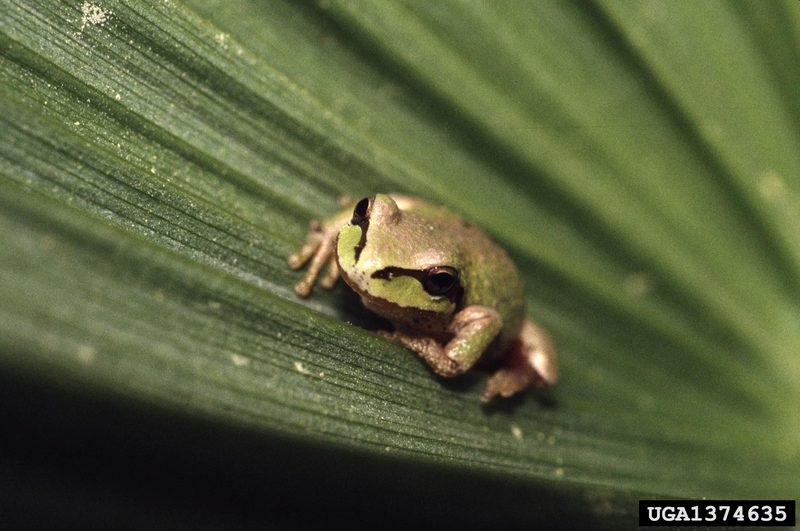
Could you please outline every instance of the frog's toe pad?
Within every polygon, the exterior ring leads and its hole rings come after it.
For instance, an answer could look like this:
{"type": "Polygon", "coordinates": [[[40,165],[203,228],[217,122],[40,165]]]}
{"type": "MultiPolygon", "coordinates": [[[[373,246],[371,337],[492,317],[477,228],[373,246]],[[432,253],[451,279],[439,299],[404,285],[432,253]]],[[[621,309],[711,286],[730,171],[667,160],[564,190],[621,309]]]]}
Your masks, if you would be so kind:
{"type": "Polygon", "coordinates": [[[510,368],[502,368],[491,375],[487,382],[486,388],[481,396],[481,400],[485,402],[490,400],[496,396],[509,397],[527,388],[539,379],[534,370],[520,366],[510,368]]]}

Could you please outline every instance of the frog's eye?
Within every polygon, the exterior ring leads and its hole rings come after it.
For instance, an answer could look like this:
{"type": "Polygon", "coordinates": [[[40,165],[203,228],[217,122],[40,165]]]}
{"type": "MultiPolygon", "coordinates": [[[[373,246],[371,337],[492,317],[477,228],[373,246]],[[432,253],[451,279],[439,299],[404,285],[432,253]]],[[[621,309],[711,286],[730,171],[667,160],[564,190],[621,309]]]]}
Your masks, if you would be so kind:
{"type": "Polygon", "coordinates": [[[374,196],[362,198],[355,206],[351,220],[351,225],[359,225],[368,220],[371,212],[374,196]]]}
{"type": "Polygon", "coordinates": [[[426,269],[426,276],[422,284],[426,292],[432,295],[445,295],[451,293],[458,284],[459,276],[458,270],[452,267],[446,266],[439,266],[426,269]]]}

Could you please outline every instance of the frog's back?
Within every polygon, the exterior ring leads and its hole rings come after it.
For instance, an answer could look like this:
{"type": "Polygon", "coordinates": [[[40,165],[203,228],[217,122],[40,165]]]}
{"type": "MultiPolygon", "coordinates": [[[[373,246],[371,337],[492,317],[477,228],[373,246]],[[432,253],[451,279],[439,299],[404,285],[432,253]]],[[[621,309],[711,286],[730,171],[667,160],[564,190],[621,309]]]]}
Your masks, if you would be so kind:
{"type": "Polygon", "coordinates": [[[462,243],[465,254],[468,258],[468,267],[463,280],[465,291],[464,305],[479,305],[493,308],[499,312],[503,320],[500,340],[503,344],[516,337],[524,315],[524,292],[517,268],[507,253],[479,229],[472,226],[462,243]]]}

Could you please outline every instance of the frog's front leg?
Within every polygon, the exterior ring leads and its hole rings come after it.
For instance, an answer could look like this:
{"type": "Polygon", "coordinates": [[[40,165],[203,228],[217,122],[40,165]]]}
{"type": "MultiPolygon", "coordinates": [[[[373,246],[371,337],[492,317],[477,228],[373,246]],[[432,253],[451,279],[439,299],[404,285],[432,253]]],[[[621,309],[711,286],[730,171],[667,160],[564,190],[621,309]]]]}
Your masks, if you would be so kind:
{"type": "MultiPolygon", "coordinates": [[[[337,214],[322,221],[318,220],[312,220],[309,225],[309,230],[305,242],[298,251],[289,256],[288,261],[290,267],[295,270],[300,268],[310,260],[310,264],[304,276],[294,287],[295,293],[301,297],[308,297],[323,266],[327,263],[327,269],[320,281],[320,285],[325,288],[332,288],[338,278],[339,272],[335,256],[336,239],[340,229],[350,218],[352,210],[352,205],[342,205],[346,207],[337,214]]],[[[348,198],[344,198],[339,202],[352,201],[348,198]]]]}
{"type": "Polygon", "coordinates": [[[382,332],[383,336],[398,342],[417,353],[438,374],[445,377],[452,377],[463,373],[473,366],[502,328],[502,320],[498,312],[491,308],[476,305],[466,307],[455,315],[447,330],[453,335],[452,339],[444,346],[432,338],[405,334],[400,332],[382,332]]]}
{"type": "Polygon", "coordinates": [[[522,325],[518,339],[512,343],[504,357],[501,368],[496,371],[489,379],[481,397],[482,401],[488,401],[496,395],[508,397],[529,387],[545,387],[556,383],[558,376],[558,371],[556,351],[548,333],[529,319],[525,319],[522,325]]]}

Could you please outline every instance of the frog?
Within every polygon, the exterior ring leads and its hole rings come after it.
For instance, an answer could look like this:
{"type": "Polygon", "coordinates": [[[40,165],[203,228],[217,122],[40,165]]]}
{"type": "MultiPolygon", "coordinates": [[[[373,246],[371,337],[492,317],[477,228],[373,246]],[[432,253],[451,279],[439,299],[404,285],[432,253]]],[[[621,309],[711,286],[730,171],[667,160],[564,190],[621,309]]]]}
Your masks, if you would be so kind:
{"type": "Polygon", "coordinates": [[[309,297],[315,284],[330,290],[340,279],[359,296],[364,306],[390,323],[394,329],[377,331],[380,335],[413,351],[439,376],[449,379],[461,375],[475,367],[484,367],[491,371],[480,399],[486,403],[497,397],[510,397],[527,389],[554,385],[558,378],[557,353],[549,333],[526,315],[524,291],[519,273],[509,254],[474,224],[452,210],[414,196],[392,193],[377,193],[355,201],[347,197],[341,200],[342,210],[323,220],[311,219],[305,242],[288,259],[289,266],[296,271],[308,264],[304,276],[294,285],[294,292],[301,298],[309,297]]]}

